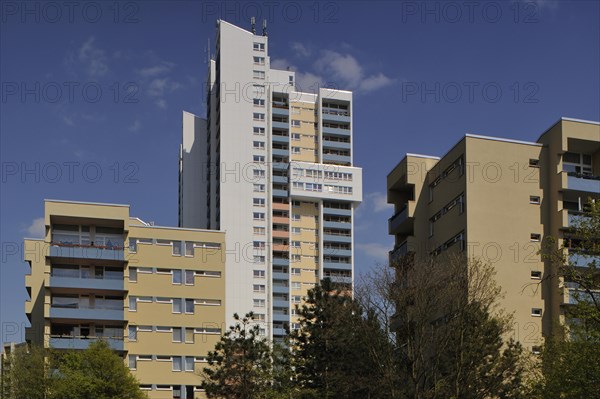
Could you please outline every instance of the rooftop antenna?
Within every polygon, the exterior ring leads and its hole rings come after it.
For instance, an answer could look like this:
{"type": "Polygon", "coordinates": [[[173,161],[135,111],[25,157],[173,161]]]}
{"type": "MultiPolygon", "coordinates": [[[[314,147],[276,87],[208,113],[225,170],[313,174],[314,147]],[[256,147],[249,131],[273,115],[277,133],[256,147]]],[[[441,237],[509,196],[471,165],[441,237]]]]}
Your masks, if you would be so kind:
{"type": "Polygon", "coordinates": [[[251,17],[251,28],[252,34],[256,34],[256,21],[255,17],[251,17]]]}
{"type": "Polygon", "coordinates": [[[263,21],[263,36],[267,36],[267,21],[265,18],[263,21]]]}

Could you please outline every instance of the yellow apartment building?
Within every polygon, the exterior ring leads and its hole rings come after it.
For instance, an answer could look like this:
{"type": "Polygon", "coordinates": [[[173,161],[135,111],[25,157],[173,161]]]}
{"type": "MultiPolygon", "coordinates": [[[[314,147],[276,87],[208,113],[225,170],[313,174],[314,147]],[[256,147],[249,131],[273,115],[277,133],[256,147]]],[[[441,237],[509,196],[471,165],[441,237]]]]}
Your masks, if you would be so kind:
{"type": "MultiPolygon", "coordinates": [[[[476,257],[491,263],[495,268],[497,281],[505,294],[499,301],[504,310],[514,315],[513,337],[532,351],[537,352],[544,336],[548,336],[564,317],[564,309],[574,301],[573,293],[578,288],[574,283],[556,278],[556,266],[543,259],[540,253],[542,239],[551,236],[558,239],[557,247],[569,236],[569,229],[581,216],[588,199],[600,199],[600,123],[562,117],[535,142],[528,142],[467,134],[442,157],[407,154],[387,176],[388,202],[394,204],[394,214],[389,220],[389,233],[395,237],[395,245],[390,254],[390,265],[397,265],[403,261],[428,255],[437,255],[450,251],[462,251],[470,258],[476,257]]],[[[592,259],[571,251],[568,257],[575,264],[584,268],[592,259]]]]}
{"type": "Polygon", "coordinates": [[[31,299],[26,302],[26,314],[32,326],[26,330],[26,341],[58,349],[86,349],[95,339],[105,339],[122,357],[151,399],[184,399],[205,397],[200,388],[201,378],[198,373],[206,364],[206,356],[214,347],[225,327],[224,299],[225,289],[225,234],[219,231],[155,226],[130,216],[128,205],[45,200],[45,238],[25,240],[25,259],[32,269],[26,277],[26,287],[31,299]]]}

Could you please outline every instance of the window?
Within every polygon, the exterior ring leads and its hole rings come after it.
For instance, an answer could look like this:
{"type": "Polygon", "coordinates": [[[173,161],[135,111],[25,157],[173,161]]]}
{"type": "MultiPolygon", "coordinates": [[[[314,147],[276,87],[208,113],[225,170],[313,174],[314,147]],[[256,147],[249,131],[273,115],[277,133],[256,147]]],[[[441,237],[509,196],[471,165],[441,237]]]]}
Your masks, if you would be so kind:
{"type": "Polygon", "coordinates": [[[531,279],[541,279],[542,275],[542,272],[540,271],[531,271],[531,279]]]}
{"type": "Polygon", "coordinates": [[[302,245],[301,244],[300,241],[292,241],[291,243],[291,247],[298,248],[302,245]]]}
{"type": "Polygon", "coordinates": [[[540,308],[532,308],[531,313],[532,316],[537,317],[541,317],[542,315],[542,309],[540,308]]]}
{"type": "Polygon", "coordinates": [[[254,241],[253,243],[253,247],[256,249],[264,249],[265,247],[265,242],[259,241],[254,241]]]}
{"type": "Polygon", "coordinates": [[[301,269],[299,268],[292,268],[291,270],[291,274],[294,275],[300,275],[301,273],[301,269]]]}
{"type": "Polygon", "coordinates": [[[182,328],[178,327],[174,327],[172,330],[172,341],[175,342],[182,342],[182,328]]]}
{"type": "Polygon", "coordinates": [[[432,237],[434,233],[434,223],[431,219],[429,222],[429,237],[432,237]]]}
{"type": "Polygon", "coordinates": [[[300,127],[301,125],[301,121],[299,120],[292,120],[291,123],[292,127],[300,127]]]}
{"type": "Polygon", "coordinates": [[[174,241],[173,244],[172,254],[175,256],[181,256],[182,254],[182,245],[181,241],[174,241]]]}
{"type": "Polygon", "coordinates": [[[188,314],[194,314],[195,306],[195,304],[193,299],[186,299],[185,302],[185,313],[188,314]]]}
{"type": "Polygon", "coordinates": [[[256,178],[264,178],[265,176],[265,170],[258,169],[254,169],[253,172],[253,176],[256,178]]]}
{"type": "Polygon", "coordinates": [[[541,234],[533,233],[531,233],[530,236],[530,240],[534,242],[539,242],[541,239],[541,234]]]}
{"type": "Polygon", "coordinates": [[[568,152],[563,155],[563,171],[580,175],[592,175],[592,162],[591,155],[587,154],[568,152]]]}
{"type": "Polygon", "coordinates": [[[185,256],[189,256],[193,257],[194,255],[194,242],[185,241],[185,256]]]}
{"type": "Polygon", "coordinates": [[[531,349],[533,354],[538,355],[541,353],[541,347],[539,346],[532,346],[532,348],[531,349]]]}
{"type": "Polygon", "coordinates": [[[185,285],[194,285],[195,283],[195,272],[192,270],[186,270],[185,273],[185,285]]]}
{"type": "Polygon", "coordinates": [[[254,42],[253,45],[253,50],[258,51],[265,51],[265,45],[264,43],[254,42]]]}
{"type": "Polygon", "coordinates": [[[185,356],[185,371],[190,372],[190,371],[193,372],[194,370],[194,357],[187,356],[186,358],[185,356]]]}
{"type": "Polygon", "coordinates": [[[153,331],[153,327],[152,326],[144,325],[138,325],[137,328],[138,332],[151,332],[153,331]]]}
{"type": "Polygon", "coordinates": [[[129,270],[129,281],[132,282],[137,282],[137,268],[133,267],[130,267],[129,270]]]}
{"type": "Polygon", "coordinates": [[[265,235],[266,233],[266,228],[262,227],[258,227],[256,226],[254,227],[253,228],[253,233],[256,235],[265,235]]]}
{"type": "Polygon", "coordinates": [[[265,117],[265,114],[263,113],[253,113],[253,119],[256,120],[260,121],[264,121],[265,117]]]}
{"type": "Polygon", "coordinates": [[[265,57],[254,56],[253,59],[254,64],[260,65],[264,65],[265,63],[265,57]]]}
{"type": "Polygon", "coordinates": [[[297,295],[296,296],[292,296],[291,298],[291,302],[294,304],[299,304],[301,301],[301,296],[297,295]]]}
{"type": "Polygon", "coordinates": [[[531,204],[535,204],[539,205],[541,202],[541,198],[538,196],[530,196],[529,199],[529,203],[531,204]]]}
{"type": "MultiPolygon", "coordinates": [[[[253,70],[253,78],[256,79],[265,79],[265,71],[253,70]]],[[[264,99],[263,101],[263,107],[264,105],[264,99]]]]}
{"type": "Polygon", "coordinates": [[[258,321],[265,321],[265,314],[261,313],[254,313],[252,319],[258,321]]]}
{"type": "Polygon", "coordinates": [[[266,291],[265,285],[259,284],[254,284],[253,287],[253,292],[258,293],[265,293],[266,291]]]}
{"type": "Polygon", "coordinates": [[[253,215],[253,219],[256,220],[265,220],[265,213],[259,212],[254,212],[253,215]]]}
{"type": "Polygon", "coordinates": [[[254,263],[260,264],[265,263],[265,256],[261,256],[255,255],[253,259],[254,259],[254,263]]]}
{"type": "Polygon", "coordinates": [[[181,298],[174,298],[172,304],[172,313],[182,313],[182,302],[181,298]]]}
{"type": "Polygon", "coordinates": [[[299,141],[301,139],[301,135],[298,133],[292,133],[291,136],[293,141],[299,141]]]}
{"type": "Polygon", "coordinates": [[[301,215],[297,214],[293,214],[292,217],[292,221],[300,221],[301,217],[301,215]]]}
{"type": "Polygon", "coordinates": [[[263,299],[254,299],[253,302],[254,307],[265,307],[265,300],[263,299]]]}
{"type": "MultiPolygon", "coordinates": [[[[265,101],[264,99],[260,99],[256,98],[254,99],[253,100],[253,105],[259,107],[264,107],[265,105],[265,101]]],[[[264,71],[263,74],[264,76],[264,71]]],[[[263,130],[264,132],[264,127],[263,130]]]]}
{"type": "Polygon", "coordinates": [[[180,356],[176,356],[172,358],[172,370],[175,371],[182,371],[182,359],[180,356]]]}
{"type": "Polygon", "coordinates": [[[260,141],[253,141],[253,148],[255,149],[259,149],[264,150],[265,147],[265,143],[260,141]]]}
{"type": "Polygon", "coordinates": [[[182,282],[182,271],[180,270],[176,270],[176,269],[172,271],[172,284],[180,285],[182,282]]]}
{"type": "Polygon", "coordinates": [[[254,155],[253,157],[253,161],[255,162],[264,163],[265,161],[265,156],[259,155],[254,155]]]}
{"type": "Polygon", "coordinates": [[[298,290],[301,289],[301,283],[299,282],[292,282],[291,284],[291,288],[294,290],[298,290]]]}
{"type": "Polygon", "coordinates": [[[128,335],[129,341],[136,341],[137,339],[137,326],[129,326],[128,329],[128,335]]]}
{"type": "Polygon", "coordinates": [[[253,277],[256,278],[265,278],[265,271],[263,270],[253,270],[253,277]]]}
{"type": "Polygon", "coordinates": [[[194,329],[192,328],[186,328],[185,331],[185,342],[188,343],[194,343],[195,339],[194,338],[194,329]]]}
{"type": "Polygon", "coordinates": [[[129,368],[133,370],[135,370],[137,367],[137,356],[135,355],[130,355],[128,356],[129,362],[129,368]]]}
{"type": "Polygon", "coordinates": [[[529,166],[532,167],[539,167],[539,159],[529,159],[529,166]]]}
{"type": "Polygon", "coordinates": [[[299,207],[301,206],[301,202],[296,200],[292,201],[292,206],[295,207],[299,207]]]}
{"type": "Polygon", "coordinates": [[[170,333],[174,330],[173,329],[172,327],[164,326],[156,326],[156,332],[169,333],[170,333]]]}
{"type": "Polygon", "coordinates": [[[299,227],[292,227],[292,234],[295,235],[301,234],[301,228],[299,227]]]}
{"type": "Polygon", "coordinates": [[[129,310],[132,311],[137,311],[137,298],[135,297],[129,297],[129,310]]]}
{"type": "Polygon", "coordinates": [[[292,154],[300,154],[301,152],[301,148],[299,147],[292,147],[292,154]]]}
{"type": "Polygon", "coordinates": [[[253,191],[256,192],[264,192],[265,190],[265,185],[263,184],[254,184],[253,187],[253,191]]]}
{"type": "Polygon", "coordinates": [[[263,127],[255,127],[257,126],[253,127],[253,134],[255,135],[264,136],[265,134],[265,128],[263,127]]]}
{"type": "Polygon", "coordinates": [[[165,303],[170,304],[172,303],[172,299],[167,297],[157,297],[156,299],[156,303],[165,303]]]}

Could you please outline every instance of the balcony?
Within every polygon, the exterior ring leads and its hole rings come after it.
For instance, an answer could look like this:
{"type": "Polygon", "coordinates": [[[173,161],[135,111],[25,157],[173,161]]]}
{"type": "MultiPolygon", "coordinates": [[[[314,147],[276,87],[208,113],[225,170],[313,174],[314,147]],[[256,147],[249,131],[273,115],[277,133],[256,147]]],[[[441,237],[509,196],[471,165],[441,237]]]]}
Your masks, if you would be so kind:
{"type": "Polygon", "coordinates": [[[274,143],[290,144],[289,143],[289,136],[277,135],[273,134],[272,137],[273,144],[274,143]]]}
{"type": "Polygon", "coordinates": [[[285,308],[289,308],[289,303],[287,300],[277,299],[273,299],[273,307],[285,308]]]}
{"type": "Polygon", "coordinates": [[[273,128],[282,129],[289,129],[289,122],[286,122],[272,121],[272,126],[273,128]]]}
{"type": "Polygon", "coordinates": [[[289,157],[289,149],[272,148],[272,154],[276,156],[289,157]]]}
{"type": "Polygon", "coordinates": [[[286,333],[284,328],[280,327],[273,327],[273,335],[276,336],[284,336],[286,333]]]}
{"type": "Polygon", "coordinates": [[[50,307],[50,318],[61,319],[93,320],[113,320],[124,321],[124,310],[122,309],[87,308],[72,308],[50,307]]]}
{"type": "MultiPolygon", "coordinates": [[[[289,276],[288,273],[278,272],[273,272],[272,275],[273,280],[289,280],[289,276]]],[[[289,262],[288,263],[289,265],[289,262]]]]}
{"type": "MultiPolygon", "coordinates": [[[[273,162],[272,164],[273,170],[285,170],[287,171],[289,167],[289,163],[285,162],[273,162]]],[[[289,156],[289,152],[288,154],[287,150],[284,156],[287,157],[289,156]]]]}
{"type": "Polygon", "coordinates": [[[351,216],[352,210],[350,209],[345,209],[333,208],[325,207],[324,206],[323,211],[324,214],[342,216],[351,216]]]}
{"type": "Polygon", "coordinates": [[[70,288],[90,290],[99,290],[122,291],[124,290],[124,282],[123,278],[119,279],[108,279],[80,278],[68,277],[50,276],[50,288],[70,288]]]}
{"type": "MultiPolygon", "coordinates": [[[[51,337],[49,340],[49,344],[51,348],[56,349],[77,349],[82,350],[87,349],[92,342],[96,342],[99,338],[78,338],[66,337],[68,338],[60,337],[51,337]]],[[[111,338],[100,338],[106,341],[109,345],[111,349],[119,351],[124,351],[124,343],[123,339],[111,338]]]]}
{"type": "Polygon", "coordinates": [[[323,108],[322,113],[322,121],[340,122],[344,122],[348,123],[351,122],[351,117],[348,111],[343,111],[332,109],[327,108],[323,108]]]}
{"type": "Polygon", "coordinates": [[[350,164],[351,162],[351,157],[349,156],[333,154],[325,154],[325,152],[322,156],[322,159],[324,163],[330,162],[337,163],[350,164]]]}
{"type": "Polygon", "coordinates": [[[288,294],[289,292],[289,286],[278,284],[273,284],[272,289],[273,293],[288,294]]]}
{"type": "Polygon", "coordinates": [[[348,249],[328,248],[323,248],[323,255],[338,256],[352,256],[352,250],[348,249]]]}
{"type": "Polygon", "coordinates": [[[596,268],[600,268],[600,256],[585,255],[580,253],[575,252],[568,255],[569,264],[576,267],[580,267],[584,268],[588,267],[593,263],[595,264],[596,268]]]}
{"type": "Polygon", "coordinates": [[[289,259],[285,258],[273,258],[273,265],[276,266],[289,266],[289,259]]]}
{"type": "Polygon", "coordinates": [[[58,245],[53,243],[50,247],[50,251],[49,256],[52,257],[65,258],[88,259],[124,261],[124,249],[121,247],[111,247],[113,248],[105,247],[88,246],[76,245],[58,245]]]}
{"type": "Polygon", "coordinates": [[[272,208],[275,210],[279,210],[288,211],[289,209],[289,204],[287,203],[279,203],[275,202],[272,204],[272,208]]]}
{"type": "MultiPolygon", "coordinates": [[[[275,115],[279,116],[283,116],[287,117],[289,114],[289,109],[286,107],[273,105],[272,110],[272,114],[275,115]]],[[[280,123],[282,122],[278,122],[276,123],[280,123]]]]}
{"type": "Polygon", "coordinates": [[[389,234],[393,235],[396,234],[406,234],[412,231],[413,225],[413,218],[412,216],[414,212],[413,207],[414,207],[413,203],[409,202],[408,204],[390,218],[388,222],[388,226],[389,234]]]}
{"type": "Polygon", "coordinates": [[[335,283],[352,284],[353,280],[351,276],[345,276],[333,275],[327,276],[329,275],[325,274],[324,277],[329,279],[333,282],[335,283]]]}
{"type": "Polygon", "coordinates": [[[351,130],[349,129],[336,128],[328,127],[323,126],[322,131],[323,133],[327,134],[331,134],[340,136],[349,137],[351,136],[351,130]]]}
{"type": "Polygon", "coordinates": [[[288,196],[288,191],[286,190],[277,189],[273,189],[272,191],[272,195],[275,197],[282,197],[287,198],[288,196]]]}
{"type": "Polygon", "coordinates": [[[277,312],[274,312],[273,315],[273,321],[278,322],[289,322],[290,320],[290,316],[291,315],[277,312]]]}
{"type": "Polygon", "coordinates": [[[572,190],[591,193],[596,194],[600,194],[600,176],[591,176],[579,174],[571,173],[567,173],[567,180],[566,189],[572,190]]]}
{"type": "Polygon", "coordinates": [[[273,230],[272,233],[272,237],[275,238],[289,238],[289,231],[285,230],[273,230]]]}
{"type": "Polygon", "coordinates": [[[287,176],[284,176],[274,175],[272,179],[273,182],[275,183],[282,184],[286,184],[288,183],[288,179],[287,176]]]}
{"type": "Polygon", "coordinates": [[[278,224],[290,225],[289,224],[289,219],[288,217],[278,216],[273,216],[272,218],[272,222],[278,224]]]}
{"type": "Polygon", "coordinates": [[[390,265],[393,265],[399,262],[403,257],[409,253],[409,242],[410,241],[406,240],[396,247],[391,251],[389,253],[389,259],[390,265]]]}
{"type": "Polygon", "coordinates": [[[334,262],[330,262],[324,261],[323,263],[323,267],[324,269],[343,270],[352,270],[352,264],[350,263],[334,262]]]}
{"type": "Polygon", "coordinates": [[[349,222],[343,222],[327,221],[323,221],[323,226],[326,228],[344,229],[349,230],[352,228],[352,224],[349,222]]]}
{"type": "Polygon", "coordinates": [[[350,142],[346,142],[331,140],[326,139],[328,138],[324,138],[322,142],[323,144],[323,148],[338,149],[351,150],[352,146],[350,142]]]}
{"type": "Polygon", "coordinates": [[[351,236],[332,234],[323,234],[323,241],[334,242],[350,243],[352,242],[352,238],[351,236]]]}

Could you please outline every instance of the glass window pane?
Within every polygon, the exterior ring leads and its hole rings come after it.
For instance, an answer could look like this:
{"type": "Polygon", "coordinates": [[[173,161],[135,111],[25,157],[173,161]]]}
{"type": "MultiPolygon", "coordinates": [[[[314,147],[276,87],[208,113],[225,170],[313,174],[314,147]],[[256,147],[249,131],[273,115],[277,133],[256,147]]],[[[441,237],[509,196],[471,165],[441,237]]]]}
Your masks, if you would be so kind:
{"type": "Polygon", "coordinates": [[[192,328],[187,328],[186,331],[185,342],[189,343],[193,343],[194,341],[194,329],[192,328]]]}
{"type": "Polygon", "coordinates": [[[175,326],[172,330],[172,338],[173,342],[181,342],[182,329],[180,328],[175,328],[175,326]]]}
{"type": "Polygon", "coordinates": [[[185,358],[185,370],[188,371],[194,371],[194,357],[188,357],[190,356],[186,357],[185,358]]]}
{"type": "Polygon", "coordinates": [[[182,282],[182,271],[180,270],[174,269],[172,272],[172,280],[173,284],[181,284],[182,282]]]}
{"type": "Polygon", "coordinates": [[[135,297],[129,297],[129,309],[130,311],[134,311],[137,310],[137,298],[135,297]]]}
{"type": "Polygon", "coordinates": [[[174,241],[172,245],[173,245],[173,255],[180,256],[182,252],[181,243],[181,241],[174,241]]]}
{"type": "Polygon", "coordinates": [[[173,301],[173,312],[176,313],[181,313],[182,311],[182,303],[180,298],[174,298],[173,301]]]}
{"type": "Polygon", "coordinates": [[[133,282],[137,282],[137,268],[133,267],[131,268],[129,268],[129,281],[133,282]]]}
{"type": "Polygon", "coordinates": [[[186,299],[185,304],[186,307],[184,312],[192,314],[194,313],[194,300],[192,299],[186,299]]]}
{"type": "Polygon", "coordinates": [[[135,326],[129,326],[128,330],[129,340],[135,341],[136,339],[137,341],[137,327],[135,326]]]}
{"type": "Polygon", "coordinates": [[[185,245],[185,251],[186,249],[185,255],[188,256],[194,256],[194,242],[186,242],[185,245]]]}
{"type": "Polygon", "coordinates": [[[194,271],[190,270],[186,270],[185,275],[185,280],[186,278],[185,284],[188,285],[194,285],[194,271]]]}
{"type": "Polygon", "coordinates": [[[182,358],[177,356],[176,356],[172,358],[173,366],[173,371],[181,371],[182,369],[182,358]]]}

